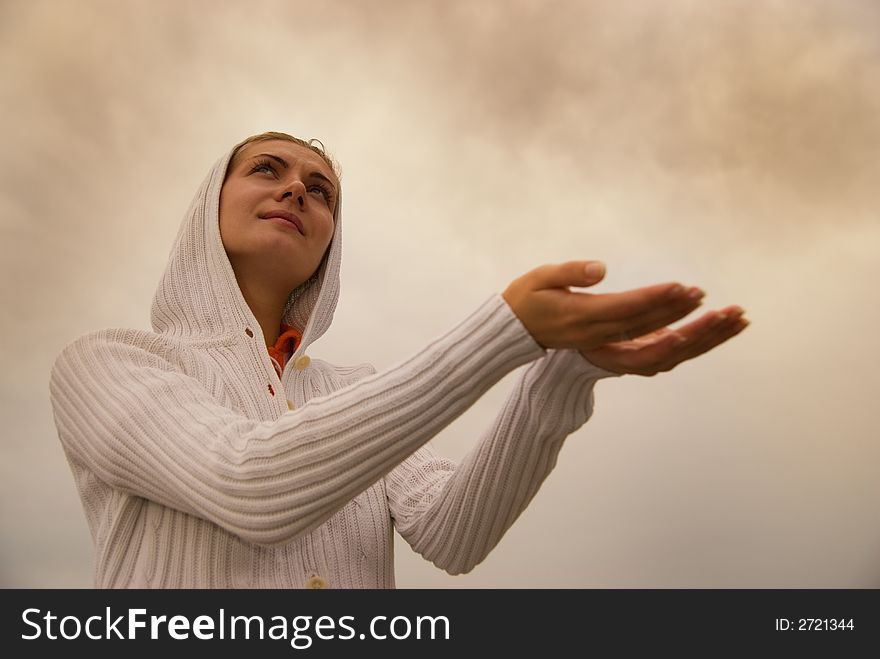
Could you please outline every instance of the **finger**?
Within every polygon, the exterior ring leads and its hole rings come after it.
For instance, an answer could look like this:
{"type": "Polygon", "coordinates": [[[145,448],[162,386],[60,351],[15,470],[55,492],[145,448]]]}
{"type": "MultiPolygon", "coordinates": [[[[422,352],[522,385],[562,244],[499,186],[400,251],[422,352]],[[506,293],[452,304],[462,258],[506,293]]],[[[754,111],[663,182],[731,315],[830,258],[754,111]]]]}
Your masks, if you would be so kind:
{"type": "Polygon", "coordinates": [[[628,372],[640,373],[657,372],[661,365],[673,360],[676,353],[680,348],[684,339],[671,330],[666,329],[655,332],[645,337],[632,341],[606,344],[598,350],[613,358],[627,368],[628,372]]]}
{"type": "MultiPolygon", "coordinates": [[[[622,347],[630,344],[618,344],[614,354],[615,359],[625,367],[628,372],[644,375],[653,375],[657,373],[670,371],[679,364],[702,354],[728,340],[743,330],[749,323],[744,319],[738,319],[722,325],[703,330],[698,341],[687,340],[676,332],[660,335],[656,341],[643,347],[635,347],[628,350],[622,347]]],[[[616,344],[609,344],[607,349],[616,344]]]]}
{"type": "Polygon", "coordinates": [[[560,288],[572,286],[577,287],[584,287],[593,285],[601,281],[605,274],[605,265],[600,261],[571,261],[561,264],[547,264],[534,269],[529,273],[532,279],[531,283],[533,290],[540,290],[550,288],[560,288]]]}
{"type": "Polygon", "coordinates": [[[740,318],[745,313],[743,309],[737,305],[731,305],[731,306],[718,310],[708,312],[694,321],[678,328],[674,331],[691,342],[695,342],[700,340],[710,331],[721,326],[726,322],[740,318]]]}
{"type": "Polygon", "coordinates": [[[640,375],[655,375],[658,371],[656,365],[662,362],[671,352],[680,338],[675,336],[670,330],[661,330],[641,339],[618,343],[608,343],[585,354],[586,359],[608,370],[619,373],[630,373],[640,375]]]}
{"type": "Polygon", "coordinates": [[[630,346],[635,349],[641,349],[645,347],[654,345],[665,338],[673,332],[668,327],[663,327],[646,334],[634,338],[630,338],[625,336],[619,337],[617,341],[608,342],[608,344],[621,345],[625,345],[630,346]]]}
{"type": "Polygon", "coordinates": [[[742,332],[751,323],[743,318],[731,318],[701,333],[698,338],[681,345],[672,350],[659,366],[660,371],[668,371],[681,363],[706,353],[742,332]]]}
{"type": "MultiPolygon", "coordinates": [[[[596,351],[604,357],[613,359],[626,372],[644,375],[652,375],[670,370],[682,362],[693,358],[710,350],[743,331],[749,323],[746,319],[734,315],[714,325],[710,322],[720,315],[720,312],[713,312],[690,324],[689,330],[692,335],[687,339],[676,330],[660,329],[641,339],[633,341],[617,343],[608,343],[596,351]]],[[[742,312],[737,306],[728,310],[731,314],[736,310],[742,312]]]]}
{"type": "Polygon", "coordinates": [[[673,307],[688,300],[688,295],[696,295],[698,300],[700,289],[688,289],[677,282],[649,286],[620,293],[602,294],[579,294],[583,299],[580,303],[587,309],[584,316],[589,315],[591,322],[614,322],[628,319],[660,309],[673,307]]]}
{"type": "Polygon", "coordinates": [[[663,327],[650,332],[634,339],[632,342],[638,345],[643,346],[652,345],[673,335],[673,331],[667,327],[663,327]]]}
{"type": "MultiPolygon", "coordinates": [[[[703,304],[699,298],[686,297],[673,303],[654,308],[644,313],[620,321],[601,323],[596,324],[597,329],[612,340],[616,337],[624,336],[631,340],[665,328],[669,325],[685,317],[703,304]]],[[[700,296],[703,291],[699,291],[700,296]]]]}
{"type": "Polygon", "coordinates": [[[696,340],[684,344],[676,357],[679,362],[691,359],[703,354],[734,337],[741,332],[750,324],[746,318],[729,318],[706,332],[696,340]]]}

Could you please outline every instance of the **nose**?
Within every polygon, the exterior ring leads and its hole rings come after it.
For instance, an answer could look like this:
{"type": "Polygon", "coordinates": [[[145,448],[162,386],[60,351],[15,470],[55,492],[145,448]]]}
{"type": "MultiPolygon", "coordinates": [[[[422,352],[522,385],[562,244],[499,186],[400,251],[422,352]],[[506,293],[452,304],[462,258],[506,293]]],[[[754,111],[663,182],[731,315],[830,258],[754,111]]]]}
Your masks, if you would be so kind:
{"type": "Polygon", "coordinates": [[[298,179],[281,189],[283,190],[281,197],[282,200],[289,196],[295,199],[300,206],[305,206],[306,190],[305,185],[298,179]]]}

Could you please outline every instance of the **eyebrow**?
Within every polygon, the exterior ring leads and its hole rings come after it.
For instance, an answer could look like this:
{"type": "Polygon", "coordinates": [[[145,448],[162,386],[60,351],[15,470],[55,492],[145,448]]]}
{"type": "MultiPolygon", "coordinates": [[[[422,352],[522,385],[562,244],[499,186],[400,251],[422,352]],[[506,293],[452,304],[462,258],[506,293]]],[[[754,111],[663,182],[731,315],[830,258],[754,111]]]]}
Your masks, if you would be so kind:
{"type": "MultiPolygon", "coordinates": [[[[313,171],[308,174],[308,176],[320,179],[325,181],[329,184],[335,197],[337,191],[333,183],[329,178],[319,171],[313,171]]],[[[252,157],[254,158],[264,156],[269,157],[276,161],[284,167],[287,168],[289,167],[288,163],[280,157],[269,153],[263,153],[252,157]]]]}

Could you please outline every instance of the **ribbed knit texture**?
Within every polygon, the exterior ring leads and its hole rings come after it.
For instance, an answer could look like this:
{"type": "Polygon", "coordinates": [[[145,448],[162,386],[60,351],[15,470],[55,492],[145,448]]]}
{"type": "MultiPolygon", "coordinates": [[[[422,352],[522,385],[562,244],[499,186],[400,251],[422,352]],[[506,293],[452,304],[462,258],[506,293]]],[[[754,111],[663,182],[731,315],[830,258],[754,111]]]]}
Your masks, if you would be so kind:
{"type": "Polygon", "coordinates": [[[396,528],[417,552],[451,574],[465,573],[481,562],[527,505],[555,464],[563,439],[590,418],[595,380],[615,375],[591,365],[575,351],[545,350],[536,343],[500,295],[494,293],[460,322],[416,353],[379,373],[370,365],[335,367],[306,351],[329,328],[338,298],[341,251],[341,196],[337,204],[335,233],[316,282],[290,298],[282,321],[301,330],[304,336],[278,378],[258,323],[244,300],[220,240],[218,217],[219,193],[231,150],[213,166],[185,217],[153,301],[152,330],[108,329],[90,333],[67,345],[55,361],[49,385],[56,426],[78,488],[96,548],[96,587],[279,588],[315,587],[394,588],[392,529],[396,528]],[[527,363],[497,417],[459,465],[436,455],[426,443],[466,410],[506,374],[527,363]]]}

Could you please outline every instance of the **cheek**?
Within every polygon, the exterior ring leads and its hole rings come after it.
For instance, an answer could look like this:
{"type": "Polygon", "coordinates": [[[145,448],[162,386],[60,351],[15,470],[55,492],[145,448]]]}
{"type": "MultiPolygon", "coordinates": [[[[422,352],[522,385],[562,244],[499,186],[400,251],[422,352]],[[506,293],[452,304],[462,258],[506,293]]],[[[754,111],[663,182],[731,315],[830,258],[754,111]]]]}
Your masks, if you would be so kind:
{"type": "Polygon", "coordinates": [[[250,213],[250,209],[252,205],[246,195],[237,190],[230,190],[222,189],[219,202],[219,214],[221,230],[224,229],[231,232],[236,231],[240,231],[247,223],[250,213]]]}
{"type": "Polygon", "coordinates": [[[219,203],[219,223],[221,234],[229,233],[231,228],[234,211],[230,199],[224,188],[221,192],[219,203]]]}
{"type": "Polygon", "coordinates": [[[230,199],[225,200],[221,198],[219,209],[219,229],[222,242],[227,252],[237,253],[243,245],[247,238],[248,231],[246,214],[230,199]]]}
{"type": "Polygon", "coordinates": [[[333,236],[335,226],[332,217],[327,217],[325,221],[322,224],[322,236],[325,246],[329,244],[333,236]]]}
{"type": "Polygon", "coordinates": [[[243,185],[238,181],[234,181],[226,183],[221,190],[219,204],[221,215],[225,214],[229,216],[227,219],[235,219],[240,216],[244,216],[251,212],[255,205],[259,191],[252,188],[252,186],[243,185]]]}
{"type": "Polygon", "coordinates": [[[233,233],[236,222],[235,221],[235,210],[230,204],[228,199],[225,199],[221,196],[219,207],[219,224],[221,235],[224,235],[233,233]]]}

